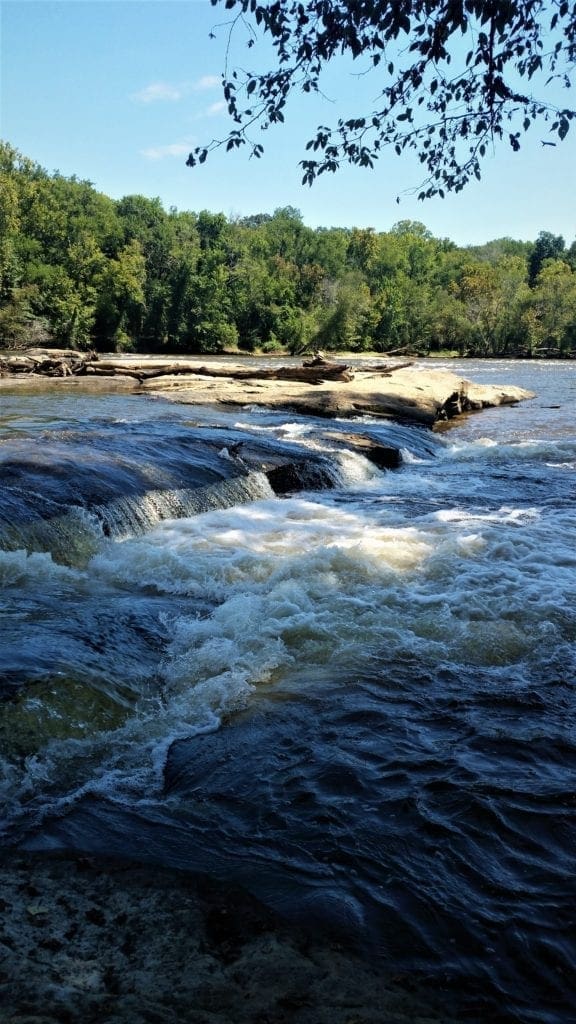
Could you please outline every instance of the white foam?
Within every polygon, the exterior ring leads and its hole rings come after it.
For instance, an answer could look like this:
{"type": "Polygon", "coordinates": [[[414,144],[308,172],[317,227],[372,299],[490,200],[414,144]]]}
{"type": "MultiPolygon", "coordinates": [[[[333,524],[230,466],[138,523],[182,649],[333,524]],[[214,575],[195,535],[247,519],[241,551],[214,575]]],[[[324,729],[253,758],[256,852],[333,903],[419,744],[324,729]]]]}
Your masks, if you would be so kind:
{"type": "Polygon", "coordinates": [[[405,448],[400,449],[403,464],[408,465],[424,465],[430,462],[431,458],[425,459],[417,455],[405,448]]]}
{"type": "Polygon", "coordinates": [[[512,438],[497,441],[486,436],[467,441],[445,442],[439,450],[441,458],[466,462],[480,461],[489,463],[513,460],[515,462],[540,462],[553,459],[557,463],[566,462],[573,465],[576,452],[576,440],[567,436],[557,437],[552,436],[545,438],[512,438]]]}
{"type": "Polygon", "coordinates": [[[357,452],[343,450],[334,454],[340,467],[341,477],[343,486],[354,487],[360,484],[369,484],[374,481],[378,483],[382,475],[382,473],[376,465],[357,452]]]}
{"type": "Polygon", "coordinates": [[[558,581],[538,564],[534,542],[522,545],[494,534],[492,526],[498,522],[513,526],[538,524],[537,516],[520,518],[513,508],[485,520],[448,514],[425,528],[376,528],[363,516],[294,498],[286,503],[266,503],[190,521],[164,525],[151,536],[130,542],[124,558],[97,559],[99,570],[125,579],[136,570],[141,583],[162,590],[207,596],[217,604],[208,617],[182,616],[175,625],[163,670],[170,693],[193,690],[210,700],[212,708],[224,709],[229,693],[234,704],[249,698],[250,688],[273,681],[301,663],[352,668],[369,650],[401,651],[407,644],[425,658],[435,658],[434,643],[441,638],[442,659],[494,660],[494,645],[487,642],[490,632],[500,651],[520,657],[532,651],[535,614],[524,631],[526,588],[518,602],[509,596],[532,571],[539,582],[531,594],[551,617],[559,612],[558,581]],[[543,570],[549,578],[549,595],[538,590],[543,570]],[[494,559],[503,564],[501,575],[494,574],[494,559]],[[485,525],[491,530],[486,535],[477,528],[485,525]]]}
{"type": "Polygon", "coordinates": [[[507,506],[503,506],[497,510],[483,512],[458,509],[441,509],[431,513],[431,517],[445,523],[493,523],[520,524],[540,518],[541,512],[536,508],[515,508],[507,506]]]}
{"type": "Polygon", "coordinates": [[[571,672],[576,621],[576,530],[572,509],[549,516],[545,510],[504,505],[494,510],[467,510],[451,506],[444,479],[426,468],[401,473],[366,476],[361,460],[362,498],[342,506],[327,493],[318,498],[263,499],[246,505],[211,510],[193,518],[163,521],[146,535],[106,544],[84,572],[55,564],[48,555],[0,552],[0,579],[24,589],[54,582],[96,594],[153,592],[172,609],[177,598],[180,615],[166,615],[163,626],[168,639],[158,674],[121,726],[83,740],[58,740],[27,762],[25,773],[7,765],[2,786],[13,801],[31,798],[39,791],[67,793],[67,801],[88,790],[151,795],[161,787],[165,753],[173,739],[216,729],[223,716],[258,698],[258,691],[302,675],[301,668],[354,682],[361,667],[373,662],[394,679],[395,665],[410,655],[418,665],[478,666],[487,671],[559,662],[571,672]],[[431,506],[417,522],[406,520],[389,497],[423,497],[431,506]]]}
{"type": "Polygon", "coordinates": [[[0,583],[4,586],[25,586],[52,579],[66,581],[78,580],[80,576],[76,570],[54,561],[50,553],[46,552],[29,552],[23,549],[11,551],[0,551],[0,583]]]}

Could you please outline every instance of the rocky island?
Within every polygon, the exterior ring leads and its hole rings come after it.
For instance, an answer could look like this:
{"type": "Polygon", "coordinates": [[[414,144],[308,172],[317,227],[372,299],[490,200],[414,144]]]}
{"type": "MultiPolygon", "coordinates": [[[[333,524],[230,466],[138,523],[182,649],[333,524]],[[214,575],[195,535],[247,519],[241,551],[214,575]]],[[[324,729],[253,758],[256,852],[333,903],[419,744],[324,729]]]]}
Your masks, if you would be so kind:
{"type": "Polygon", "coordinates": [[[174,362],[167,358],[142,358],[122,356],[101,358],[92,354],[47,350],[32,350],[21,356],[0,356],[0,386],[23,380],[29,386],[48,377],[62,381],[62,385],[92,384],[116,390],[151,393],[181,402],[199,405],[258,405],[322,417],[355,417],[369,415],[432,427],[462,414],[500,405],[511,404],[533,397],[533,393],[512,385],[478,385],[451,371],[398,361],[365,362],[355,359],[355,366],[318,356],[299,365],[270,366],[257,359],[241,362],[220,358],[186,357],[174,362]]]}

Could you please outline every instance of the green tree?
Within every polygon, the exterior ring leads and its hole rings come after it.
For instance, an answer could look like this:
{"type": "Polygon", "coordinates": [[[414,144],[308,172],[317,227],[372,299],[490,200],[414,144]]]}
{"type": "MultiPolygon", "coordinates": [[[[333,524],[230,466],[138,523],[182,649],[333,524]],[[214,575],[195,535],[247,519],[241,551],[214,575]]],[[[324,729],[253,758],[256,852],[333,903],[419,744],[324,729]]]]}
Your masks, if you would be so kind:
{"type": "Polygon", "coordinates": [[[531,353],[536,354],[540,348],[561,355],[566,355],[576,350],[576,275],[563,260],[547,260],[541,270],[526,303],[523,320],[531,353]]]}
{"type": "Polygon", "coordinates": [[[353,228],[350,234],[346,256],[349,269],[353,269],[365,273],[373,265],[378,248],[378,238],[373,228],[353,228]]]}
{"type": "Polygon", "coordinates": [[[462,276],[457,291],[472,329],[469,338],[469,354],[478,356],[501,355],[508,351],[513,335],[514,312],[524,297],[526,269],[522,260],[510,256],[494,267],[484,262],[471,265],[462,276]]]}
{"type": "Polygon", "coordinates": [[[506,141],[515,152],[520,149],[522,134],[537,122],[549,131],[552,144],[565,139],[576,110],[553,103],[547,88],[550,79],[570,87],[576,49],[576,14],[569,2],[547,3],[543,0],[521,0],[515,3],[496,3],[491,0],[394,0],[369,0],[365,2],[330,0],[211,0],[233,12],[227,38],[234,27],[247,29],[249,46],[267,36],[275,52],[274,65],[269,71],[256,70],[226,69],[222,90],[234,125],[226,137],[195,149],[187,159],[190,166],[203,162],[210,151],[224,144],[229,150],[248,145],[251,155],[260,158],[264,148],[249,133],[284,121],[290,94],[295,90],[311,95],[322,89],[322,74],[329,63],[343,55],[361,61],[361,71],[373,73],[377,100],[372,109],[347,119],[339,119],[334,127],[320,126],[305,147],[310,155],[301,161],[304,182],[311,184],[319,174],[337,171],[343,161],[369,168],[388,149],[399,155],[412,149],[419,157],[425,175],[420,198],[459,190],[480,174],[482,163],[494,144],[506,141]]]}
{"type": "Polygon", "coordinates": [[[563,236],[556,236],[547,231],[541,231],[535,243],[529,259],[529,279],[531,286],[535,283],[539,273],[546,260],[561,258],[565,251],[565,242],[563,236]]]}
{"type": "Polygon", "coordinates": [[[0,300],[10,298],[13,289],[18,279],[18,263],[15,248],[15,241],[20,228],[18,191],[13,177],[4,171],[0,171],[0,300]]]}
{"type": "Polygon", "coordinates": [[[95,313],[96,321],[95,329],[101,344],[104,348],[122,349],[134,347],[141,333],[145,301],[146,267],[140,244],[135,238],[120,250],[117,257],[106,261],[98,280],[98,294],[95,313]]]}
{"type": "Polygon", "coordinates": [[[320,266],[328,277],[339,278],[347,269],[347,254],[349,243],[349,230],[340,228],[322,228],[317,229],[314,233],[311,257],[312,262],[320,266]]]}
{"type": "Polygon", "coordinates": [[[467,247],[467,251],[476,259],[485,260],[490,263],[497,263],[502,257],[509,256],[516,256],[521,258],[525,261],[529,259],[534,247],[534,243],[513,239],[507,236],[489,241],[481,245],[467,247]]]}
{"type": "Polygon", "coordinates": [[[34,296],[32,306],[35,314],[46,318],[50,326],[54,341],[58,346],[74,348],[87,349],[91,347],[95,313],[95,307],[97,292],[95,287],[91,285],[78,286],[67,272],[64,266],[41,263],[30,265],[27,269],[28,284],[34,286],[30,293],[34,296]]]}
{"type": "Polygon", "coordinates": [[[323,316],[318,330],[313,339],[314,345],[320,349],[337,350],[359,350],[369,347],[369,340],[371,336],[371,329],[370,319],[372,311],[372,303],[369,288],[358,271],[351,271],[337,282],[326,282],[325,287],[323,316]]]}
{"type": "Polygon", "coordinates": [[[41,346],[50,342],[52,337],[48,323],[45,319],[36,315],[33,309],[33,301],[37,294],[36,289],[31,286],[14,288],[11,293],[9,299],[0,306],[0,348],[9,349],[21,349],[33,346],[41,346]]]}
{"type": "Polygon", "coordinates": [[[156,349],[165,343],[170,303],[170,287],[169,280],[171,267],[170,256],[172,241],[172,228],[170,216],[164,209],[159,198],[150,199],[140,195],[130,195],[122,198],[116,206],[122,229],[122,246],[137,242],[145,262],[144,313],[140,331],[141,339],[147,348],[156,349]]]}
{"type": "Polygon", "coordinates": [[[432,298],[429,311],[429,351],[436,352],[447,350],[453,352],[457,352],[460,357],[464,357],[468,354],[474,339],[474,328],[467,315],[466,307],[463,301],[456,296],[454,288],[447,290],[437,289],[432,298]]]}

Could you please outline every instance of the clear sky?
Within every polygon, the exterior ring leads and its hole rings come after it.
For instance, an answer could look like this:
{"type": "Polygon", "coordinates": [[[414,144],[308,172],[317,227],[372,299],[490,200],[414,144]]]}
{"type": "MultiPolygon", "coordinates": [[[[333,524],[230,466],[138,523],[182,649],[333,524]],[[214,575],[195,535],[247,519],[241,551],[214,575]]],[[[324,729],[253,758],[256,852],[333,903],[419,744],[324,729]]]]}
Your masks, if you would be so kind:
{"type": "MultiPolygon", "coordinates": [[[[89,180],[101,191],[115,198],[134,193],[160,197],[167,209],[223,211],[227,216],[271,211],[280,206],[297,206],[310,226],[356,226],[387,230],[399,219],[421,220],[437,236],[450,238],[459,244],[477,244],[503,235],[531,241],[542,229],[563,235],[569,245],[576,236],[576,126],[562,145],[542,147],[545,129],[532,128],[518,155],[503,146],[486,163],[483,179],[456,196],[420,202],[402,193],[421,182],[420,165],[407,157],[384,156],[373,171],[351,168],[320,178],[311,189],[300,184],[304,144],[318,123],[328,124],[342,114],[365,113],[378,89],[374,76],[350,75],[350,69],[337,68],[329,73],[326,100],[314,99],[312,109],[303,97],[293,101],[287,123],[261,136],[266,150],[261,161],[249,160],[246,152],[214,154],[201,168],[189,169],[184,164],[190,148],[226,134],[227,118],[219,82],[224,63],[226,32],[220,29],[215,40],[208,38],[213,26],[228,17],[223,8],[213,9],[207,0],[0,0],[0,136],[47,169],[89,180]]],[[[242,44],[241,59],[249,65],[253,51],[242,44]]]]}

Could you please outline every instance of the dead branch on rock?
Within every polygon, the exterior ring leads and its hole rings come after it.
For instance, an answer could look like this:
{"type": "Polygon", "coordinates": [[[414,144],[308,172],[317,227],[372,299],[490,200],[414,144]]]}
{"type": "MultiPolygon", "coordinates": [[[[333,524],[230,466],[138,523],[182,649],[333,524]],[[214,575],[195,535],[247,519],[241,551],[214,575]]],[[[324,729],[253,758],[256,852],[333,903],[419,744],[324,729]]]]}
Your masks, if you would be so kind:
{"type": "Polygon", "coordinates": [[[376,363],[370,364],[364,364],[357,369],[363,373],[369,373],[378,376],[389,376],[395,371],[407,368],[413,365],[414,359],[406,362],[395,364],[380,364],[376,363]]]}
{"type": "Polygon", "coordinates": [[[88,367],[86,372],[90,374],[107,375],[121,374],[134,377],[141,381],[152,379],[162,376],[185,375],[225,378],[236,380],[271,380],[300,381],[312,384],[319,384],[326,380],[348,382],[354,380],[354,372],[344,364],[323,363],[322,366],[306,367],[283,367],[263,369],[256,367],[245,369],[235,369],[231,367],[196,366],[178,363],[148,368],[145,364],[133,364],[129,367],[112,362],[101,362],[88,367]]]}

